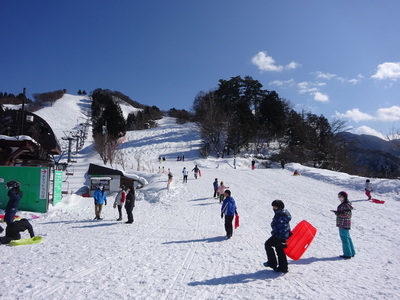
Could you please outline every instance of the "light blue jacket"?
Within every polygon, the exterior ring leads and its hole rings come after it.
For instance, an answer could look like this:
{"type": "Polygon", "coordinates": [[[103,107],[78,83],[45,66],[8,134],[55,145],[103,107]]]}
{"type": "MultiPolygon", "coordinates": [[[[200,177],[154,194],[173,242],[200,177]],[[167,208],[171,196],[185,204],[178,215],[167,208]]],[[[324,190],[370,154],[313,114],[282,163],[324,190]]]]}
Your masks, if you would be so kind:
{"type": "Polygon", "coordinates": [[[107,200],[106,197],[106,193],[103,189],[103,191],[98,188],[97,188],[94,193],[94,196],[95,204],[105,204],[106,200],[107,200]]]}

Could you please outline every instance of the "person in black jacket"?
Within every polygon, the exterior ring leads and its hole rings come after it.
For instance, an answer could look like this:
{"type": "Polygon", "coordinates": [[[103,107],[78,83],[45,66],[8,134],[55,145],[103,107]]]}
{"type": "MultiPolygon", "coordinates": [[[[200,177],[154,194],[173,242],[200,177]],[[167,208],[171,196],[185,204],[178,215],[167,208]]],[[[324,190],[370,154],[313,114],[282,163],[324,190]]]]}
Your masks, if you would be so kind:
{"type": "Polygon", "coordinates": [[[35,236],[34,233],[32,225],[31,225],[27,219],[23,218],[23,219],[11,223],[7,225],[6,230],[6,235],[0,239],[1,244],[7,244],[12,240],[17,240],[21,239],[21,235],[20,233],[26,231],[24,230],[28,230],[29,233],[31,238],[35,236]]]}
{"type": "Polygon", "coordinates": [[[128,188],[128,193],[126,196],[125,207],[127,214],[128,218],[127,224],[132,224],[133,222],[134,221],[132,212],[134,207],[135,207],[135,191],[133,186],[132,186],[128,188]]]}
{"type": "Polygon", "coordinates": [[[7,224],[8,225],[14,222],[14,218],[23,195],[22,191],[20,191],[20,183],[17,181],[13,180],[7,182],[6,185],[9,190],[8,193],[9,200],[5,209],[5,213],[4,220],[7,224]]]}

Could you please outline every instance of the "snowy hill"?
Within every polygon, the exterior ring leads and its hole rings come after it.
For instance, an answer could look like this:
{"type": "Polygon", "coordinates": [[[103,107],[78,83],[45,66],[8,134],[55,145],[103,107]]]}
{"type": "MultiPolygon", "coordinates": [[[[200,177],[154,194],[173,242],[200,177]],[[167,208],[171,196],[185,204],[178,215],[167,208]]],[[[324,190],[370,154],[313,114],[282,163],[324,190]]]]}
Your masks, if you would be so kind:
{"type": "MultiPolygon", "coordinates": [[[[250,170],[250,158],[237,158],[235,170],[232,158],[220,159],[213,158],[203,159],[199,156],[200,138],[195,126],[191,124],[177,125],[172,118],[163,118],[155,129],[128,132],[121,149],[128,160],[125,171],[145,177],[149,184],[136,192],[137,197],[133,225],[115,221],[118,214],[112,207],[113,196],[108,197],[109,201],[103,212],[104,220],[94,221],[93,198],[83,198],[74,194],[65,197],[61,203],[35,220],[29,212],[20,212],[21,216],[30,218],[37,235],[45,236],[41,244],[17,247],[1,246],[2,267],[0,299],[293,299],[397,299],[400,292],[400,263],[398,259],[400,191],[399,181],[372,179],[374,189],[373,196],[386,201],[384,205],[367,202],[364,193],[365,178],[292,164],[285,169],[263,169],[257,161],[257,170],[250,170]],[[280,198],[292,215],[292,227],[305,218],[318,229],[316,238],[302,258],[296,262],[289,259],[289,273],[282,275],[264,267],[262,263],[266,261],[264,242],[270,235],[270,223],[273,215],[271,201],[280,198]],[[338,257],[342,252],[334,215],[330,210],[338,206],[337,192],[347,190],[354,207],[351,233],[357,254],[351,260],[343,260],[338,257]],[[229,186],[241,217],[241,225],[234,233],[232,239],[226,240],[219,202],[212,197],[212,183],[215,178],[229,186]],[[196,163],[201,170],[203,176],[196,180],[191,173],[187,184],[182,183],[182,167],[192,170],[196,163]],[[172,171],[174,178],[170,191],[166,189],[167,177],[163,169],[172,171]],[[298,169],[303,176],[292,176],[293,169],[298,169]],[[175,159],[185,154],[185,162],[175,159]],[[165,162],[159,162],[159,156],[167,158],[165,162]]],[[[80,117],[85,118],[91,102],[85,97],[67,95],[53,106],[39,112],[51,125],[56,133],[62,135],[64,130],[72,130],[80,117]]],[[[89,163],[101,164],[101,158],[94,152],[89,138],[74,164],[74,175],[68,179],[70,191],[75,191],[88,182],[85,176],[89,163]]]]}

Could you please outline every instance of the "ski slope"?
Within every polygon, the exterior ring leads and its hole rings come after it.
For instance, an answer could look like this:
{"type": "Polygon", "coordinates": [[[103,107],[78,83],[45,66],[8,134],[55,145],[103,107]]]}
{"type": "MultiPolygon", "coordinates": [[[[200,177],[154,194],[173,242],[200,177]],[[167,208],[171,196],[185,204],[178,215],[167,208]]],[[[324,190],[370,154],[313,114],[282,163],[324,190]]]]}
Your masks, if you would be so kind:
{"type": "MultiPolygon", "coordinates": [[[[62,202],[34,220],[29,212],[19,212],[20,216],[30,218],[36,234],[44,236],[43,243],[18,247],[0,246],[1,252],[0,299],[6,299],[296,299],[398,299],[400,292],[400,264],[398,256],[400,220],[399,213],[399,181],[371,179],[374,186],[374,197],[387,201],[382,205],[367,201],[363,191],[365,178],[334,172],[309,168],[296,164],[288,164],[287,169],[265,169],[257,162],[257,170],[250,170],[251,158],[237,158],[235,170],[232,158],[220,159],[212,158],[204,159],[199,156],[200,139],[194,124],[177,125],[171,117],[160,120],[158,128],[128,132],[121,149],[129,160],[126,171],[146,178],[149,184],[138,190],[133,225],[115,221],[119,213],[112,206],[114,195],[108,197],[108,204],[103,211],[104,221],[94,221],[93,198],[83,198],[74,194],[64,197],[62,202]],[[292,216],[292,227],[305,218],[318,229],[316,238],[301,259],[297,261],[289,260],[289,273],[282,275],[262,266],[266,260],[264,242],[270,235],[270,224],[273,214],[270,203],[275,199],[282,199],[292,216]],[[338,230],[335,226],[335,215],[330,211],[338,206],[337,192],[346,189],[354,207],[351,233],[357,254],[352,260],[342,260],[338,256],[342,254],[338,230]],[[216,178],[229,186],[235,199],[242,224],[234,233],[232,239],[226,241],[223,221],[220,217],[220,203],[213,197],[212,181],[216,178]],[[203,176],[196,180],[191,173],[187,184],[182,183],[182,167],[192,170],[196,163],[201,170],[203,176]],[[166,189],[168,168],[175,176],[170,190],[166,189]],[[294,168],[300,170],[303,176],[292,176],[294,168]],[[176,161],[177,156],[185,154],[185,161],[176,161]],[[159,163],[158,156],[164,156],[167,161],[159,163]]],[[[89,163],[102,164],[89,139],[74,163],[74,175],[69,179],[69,189],[74,192],[87,182],[86,173],[89,163]]],[[[77,96],[66,95],[57,104],[73,111],[81,102],[77,96]]],[[[75,116],[51,114],[46,118],[56,132],[63,132],[57,125],[62,117],[74,119],[82,110],[77,109],[75,116]]]]}

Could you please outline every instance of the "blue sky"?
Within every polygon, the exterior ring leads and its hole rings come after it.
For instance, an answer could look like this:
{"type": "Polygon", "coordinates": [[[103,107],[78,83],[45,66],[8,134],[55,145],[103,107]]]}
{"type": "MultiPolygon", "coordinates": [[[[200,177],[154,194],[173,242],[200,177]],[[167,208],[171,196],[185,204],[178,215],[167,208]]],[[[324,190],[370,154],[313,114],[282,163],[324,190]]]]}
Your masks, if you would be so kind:
{"type": "Polygon", "coordinates": [[[231,0],[181,0],[137,1],[129,0],[107,1],[103,0],[87,1],[22,0],[18,1],[0,1],[0,90],[17,94],[26,86],[28,95],[65,88],[73,95],[80,89],[89,92],[97,88],[117,90],[144,104],[156,105],[162,109],[177,108],[189,109],[198,91],[207,91],[217,87],[219,79],[228,79],[234,76],[251,76],[262,83],[265,89],[277,91],[280,96],[290,101],[297,111],[310,111],[318,115],[322,114],[331,120],[335,118],[345,119],[356,133],[388,134],[392,128],[400,128],[400,1],[344,0],[327,1],[319,0],[288,1],[256,0],[241,1],[231,0]]]}

